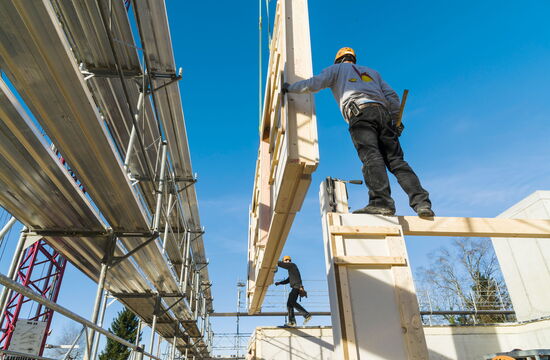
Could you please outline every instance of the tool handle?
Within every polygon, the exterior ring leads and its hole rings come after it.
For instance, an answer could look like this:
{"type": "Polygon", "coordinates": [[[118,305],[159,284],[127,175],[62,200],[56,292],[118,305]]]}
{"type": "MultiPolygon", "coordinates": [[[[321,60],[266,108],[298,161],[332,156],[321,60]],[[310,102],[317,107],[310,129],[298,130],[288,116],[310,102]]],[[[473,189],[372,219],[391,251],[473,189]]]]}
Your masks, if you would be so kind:
{"type": "Polygon", "coordinates": [[[402,118],[406,102],[409,91],[408,89],[405,89],[403,93],[400,108],[398,118],[395,125],[396,125],[396,127],[400,126],[402,122],[402,118]]]}

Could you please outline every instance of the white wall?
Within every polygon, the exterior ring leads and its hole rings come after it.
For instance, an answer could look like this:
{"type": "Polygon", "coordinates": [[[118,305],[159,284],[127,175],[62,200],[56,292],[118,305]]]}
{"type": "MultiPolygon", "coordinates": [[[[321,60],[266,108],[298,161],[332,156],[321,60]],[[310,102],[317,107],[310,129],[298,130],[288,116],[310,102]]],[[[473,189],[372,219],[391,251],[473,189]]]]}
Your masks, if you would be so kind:
{"type": "MultiPolygon", "coordinates": [[[[509,291],[518,321],[533,320],[550,315],[550,239],[500,238],[493,238],[493,245],[509,291]]],[[[550,219],[550,191],[536,191],[498,216],[503,218],[538,219],[550,219]]]]}
{"type": "Polygon", "coordinates": [[[447,360],[451,359],[462,360],[483,359],[484,355],[510,351],[514,349],[537,349],[550,348],[550,319],[522,324],[512,324],[493,326],[464,326],[454,327],[444,326],[424,327],[425,334],[430,354],[430,360],[447,360]]]}
{"type": "MultiPolygon", "coordinates": [[[[481,360],[485,355],[517,349],[537,349],[550,348],[550,319],[546,319],[522,324],[509,324],[485,326],[425,326],[424,330],[431,360],[481,360]]],[[[330,327],[285,329],[269,327],[258,327],[248,347],[255,348],[255,357],[250,355],[249,359],[262,360],[286,360],[305,359],[340,360],[332,356],[332,332],[330,327]]]]}
{"type": "Polygon", "coordinates": [[[287,329],[289,328],[265,327],[258,327],[253,335],[249,344],[249,355],[248,359],[267,360],[329,360],[333,359],[333,346],[332,329],[329,327],[314,327],[287,329]]]}

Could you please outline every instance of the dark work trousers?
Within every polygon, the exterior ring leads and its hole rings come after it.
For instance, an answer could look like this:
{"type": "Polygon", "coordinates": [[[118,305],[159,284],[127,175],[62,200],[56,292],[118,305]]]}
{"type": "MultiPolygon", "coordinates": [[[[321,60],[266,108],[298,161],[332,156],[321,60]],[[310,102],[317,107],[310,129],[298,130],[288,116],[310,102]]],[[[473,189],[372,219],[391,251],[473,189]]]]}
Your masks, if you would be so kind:
{"type": "Polygon", "coordinates": [[[409,205],[415,210],[421,206],[431,206],[428,192],[423,189],[417,176],[412,169],[404,159],[404,154],[399,142],[398,136],[388,111],[381,104],[373,103],[362,109],[361,114],[350,119],[349,130],[359,157],[363,164],[362,170],[365,182],[369,190],[369,205],[395,210],[395,204],[391,196],[391,191],[386,168],[396,177],[398,182],[409,197],[409,205]]]}
{"type": "Polygon", "coordinates": [[[299,294],[299,289],[293,288],[292,289],[288,297],[287,305],[288,313],[288,319],[289,323],[295,323],[295,316],[294,309],[295,309],[303,313],[304,316],[308,314],[307,310],[300,305],[297,301],[299,294]]]}

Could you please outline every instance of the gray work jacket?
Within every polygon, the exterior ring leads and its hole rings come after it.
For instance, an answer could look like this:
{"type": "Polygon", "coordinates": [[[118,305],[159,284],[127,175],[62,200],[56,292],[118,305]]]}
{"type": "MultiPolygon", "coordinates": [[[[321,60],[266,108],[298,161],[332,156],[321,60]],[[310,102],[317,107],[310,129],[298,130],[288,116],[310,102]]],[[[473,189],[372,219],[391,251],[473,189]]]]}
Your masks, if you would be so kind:
{"type": "Polygon", "coordinates": [[[294,93],[313,93],[325,88],[330,87],[335,98],[346,121],[345,108],[350,99],[359,99],[360,103],[369,102],[375,102],[383,104],[391,115],[393,120],[397,120],[400,107],[400,102],[399,97],[393,89],[384,81],[376,70],[367,67],[349,63],[340,63],[325,68],[320,74],[308,79],[296,82],[288,87],[288,91],[294,93]]]}

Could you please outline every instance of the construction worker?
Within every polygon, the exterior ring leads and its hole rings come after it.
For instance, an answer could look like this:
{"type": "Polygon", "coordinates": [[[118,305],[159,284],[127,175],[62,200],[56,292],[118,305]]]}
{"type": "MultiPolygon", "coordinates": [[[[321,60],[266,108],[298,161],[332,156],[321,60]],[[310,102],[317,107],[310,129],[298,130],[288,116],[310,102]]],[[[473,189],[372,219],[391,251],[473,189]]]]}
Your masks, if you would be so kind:
{"type": "Polygon", "coordinates": [[[312,316],[307,310],[300,305],[297,301],[299,295],[304,293],[300,272],[296,264],[292,263],[290,256],[284,256],[282,261],[278,261],[278,266],[287,270],[288,272],[288,278],[282,281],[275,282],[275,286],[286,284],[290,284],[291,290],[287,300],[288,320],[287,326],[296,326],[296,322],[295,318],[294,309],[295,309],[303,313],[304,319],[304,325],[311,320],[312,316]]]}
{"type": "Polygon", "coordinates": [[[390,186],[386,168],[395,175],[400,185],[408,195],[410,205],[420,217],[434,217],[428,192],[423,189],[417,176],[406,161],[398,137],[404,128],[395,126],[400,110],[400,103],[398,95],[381,77],[378,72],[365,66],[356,65],[356,55],[353,49],[345,47],[337,52],[333,65],[326,68],[317,76],[292,84],[284,83],[283,92],[298,93],[313,93],[325,88],[330,87],[346,122],[348,122],[352,141],[363,164],[362,170],[365,182],[369,190],[369,204],[363,208],[354,211],[354,213],[389,215],[395,215],[395,203],[391,196],[390,186]]]}

